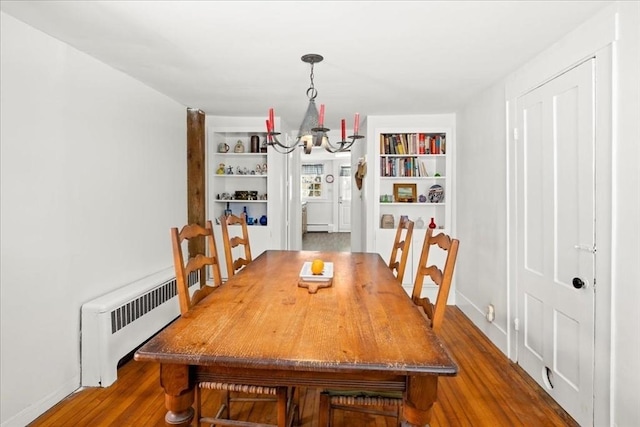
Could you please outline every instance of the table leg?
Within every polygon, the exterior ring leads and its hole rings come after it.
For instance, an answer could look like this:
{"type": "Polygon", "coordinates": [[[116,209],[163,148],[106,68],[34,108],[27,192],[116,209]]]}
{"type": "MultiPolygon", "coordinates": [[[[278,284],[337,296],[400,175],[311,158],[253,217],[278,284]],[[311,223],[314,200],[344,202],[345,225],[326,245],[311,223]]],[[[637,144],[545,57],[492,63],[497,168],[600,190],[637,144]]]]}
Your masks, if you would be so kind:
{"type": "Polygon", "coordinates": [[[160,381],[165,393],[165,406],[167,410],[165,417],[165,426],[177,426],[184,427],[191,426],[191,422],[194,414],[193,404],[194,398],[194,390],[189,381],[189,365],[161,364],[160,369],[160,381]]]}
{"type": "Polygon", "coordinates": [[[438,377],[434,375],[425,376],[409,377],[407,381],[407,389],[405,393],[402,412],[402,426],[428,426],[431,419],[432,408],[437,398],[437,383],[438,377]]]}

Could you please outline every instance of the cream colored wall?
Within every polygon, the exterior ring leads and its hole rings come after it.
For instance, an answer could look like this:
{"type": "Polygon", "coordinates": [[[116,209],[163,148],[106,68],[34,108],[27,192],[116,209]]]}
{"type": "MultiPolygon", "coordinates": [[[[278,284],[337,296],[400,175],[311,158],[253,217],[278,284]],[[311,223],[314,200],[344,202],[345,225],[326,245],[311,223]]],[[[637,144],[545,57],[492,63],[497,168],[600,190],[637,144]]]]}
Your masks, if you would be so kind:
{"type": "Polygon", "coordinates": [[[0,349],[1,361],[0,422],[3,427],[25,425],[80,386],[80,310],[83,303],[118,287],[172,265],[168,229],[186,221],[186,108],[114,69],[26,25],[4,13],[0,13],[1,43],[1,188],[0,349]]]}

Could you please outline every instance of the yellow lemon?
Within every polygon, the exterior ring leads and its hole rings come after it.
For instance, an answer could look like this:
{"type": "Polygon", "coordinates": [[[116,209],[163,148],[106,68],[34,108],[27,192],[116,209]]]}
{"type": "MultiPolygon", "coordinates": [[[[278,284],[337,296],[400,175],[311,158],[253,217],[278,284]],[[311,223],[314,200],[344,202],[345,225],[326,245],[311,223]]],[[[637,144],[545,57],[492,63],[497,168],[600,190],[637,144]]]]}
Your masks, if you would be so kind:
{"type": "Polygon", "coordinates": [[[317,275],[323,274],[322,273],[324,269],[324,263],[321,259],[316,259],[312,262],[311,266],[311,270],[312,274],[317,275]]]}

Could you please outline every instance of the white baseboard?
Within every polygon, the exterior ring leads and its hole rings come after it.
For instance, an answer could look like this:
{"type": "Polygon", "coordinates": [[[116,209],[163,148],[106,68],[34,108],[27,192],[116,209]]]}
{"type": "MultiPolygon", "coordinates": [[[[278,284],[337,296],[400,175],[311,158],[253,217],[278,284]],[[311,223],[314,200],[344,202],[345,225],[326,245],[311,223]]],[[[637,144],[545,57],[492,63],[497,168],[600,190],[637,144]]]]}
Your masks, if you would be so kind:
{"type": "Polygon", "coordinates": [[[463,294],[459,292],[456,292],[456,304],[465,315],[488,337],[490,341],[500,349],[500,351],[509,357],[507,332],[495,322],[489,323],[485,316],[484,310],[477,306],[463,294]]]}
{"type": "Polygon", "coordinates": [[[43,414],[72,393],[80,387],[80,375],[77,375],[69,380],[56,390],[38,401],[30,405],[1,424],[0,425],[2,427],[23,427],[27,425],[43,414]]]}
{"type": "Polygon", "coordinates": [[[308,224],[307,227],[307,231],[310,232],[326,232],[333,231],[333,226],[330,224],[308,224]]]}

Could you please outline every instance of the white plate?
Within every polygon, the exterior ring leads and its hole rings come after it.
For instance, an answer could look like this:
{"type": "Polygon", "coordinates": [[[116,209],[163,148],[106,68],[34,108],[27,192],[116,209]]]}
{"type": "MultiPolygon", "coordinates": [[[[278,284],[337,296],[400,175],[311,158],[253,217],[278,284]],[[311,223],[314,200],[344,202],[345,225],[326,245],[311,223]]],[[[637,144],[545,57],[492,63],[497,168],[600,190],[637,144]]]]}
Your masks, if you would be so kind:
{"type": "Polygon", "coordinates": [[[305,262],[302,267],[300,274],[300,278],[306,281],[327,281],[333,279],[333,262],[325,262],[323,272],[319,275],[315,275],[311,272],[311,268],[312,262],[305,262]]]}

